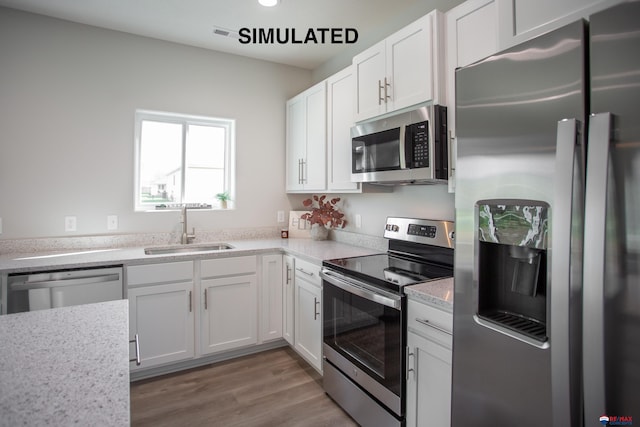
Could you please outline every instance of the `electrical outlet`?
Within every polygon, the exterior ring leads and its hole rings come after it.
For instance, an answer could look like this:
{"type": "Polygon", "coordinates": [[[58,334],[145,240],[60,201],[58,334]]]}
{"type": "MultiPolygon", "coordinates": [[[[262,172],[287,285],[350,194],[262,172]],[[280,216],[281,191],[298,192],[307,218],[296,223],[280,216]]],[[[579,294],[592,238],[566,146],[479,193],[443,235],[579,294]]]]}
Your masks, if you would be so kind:
{"type": "Polygon", "coordinates": [[[75,216],[66,216],[65,219],[65,231],[68,232],[73,232],[77,230],[77,217],[75,216]]]}
{"type": "Polygon", "coordinates": [[[116,215],[110,215],[108,216],[107,217],[107,230],[117,230],[118,228],[118,216],[116,215]]]}
{"type": "Polygon", "coordinates": [[[284,223],[285,221],[285,215],[284,211],[277,211],[277,222],[280,223],[284,223]]]}
{"type": "Polygon", "coordinates": [[[361,228],[362,224],[361,216],[360,214],[356,214],[355,217],[355,227],[357,228],[361,228]]]}

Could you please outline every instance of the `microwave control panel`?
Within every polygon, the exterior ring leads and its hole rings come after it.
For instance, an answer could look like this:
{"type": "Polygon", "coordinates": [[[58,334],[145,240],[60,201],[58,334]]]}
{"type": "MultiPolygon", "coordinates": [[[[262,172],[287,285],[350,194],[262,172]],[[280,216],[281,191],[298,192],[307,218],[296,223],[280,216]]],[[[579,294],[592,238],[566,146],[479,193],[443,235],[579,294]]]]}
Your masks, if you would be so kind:
{"type": "Polygon", "coordinates": [[[415,123],[408,126],[407,133],[411,139],[409,144],[412,148],[411,158],[412,160],[411,167],[414,168],[429,167],[429,144],[428,121],[422,121],[424,122],[415,123]]]}

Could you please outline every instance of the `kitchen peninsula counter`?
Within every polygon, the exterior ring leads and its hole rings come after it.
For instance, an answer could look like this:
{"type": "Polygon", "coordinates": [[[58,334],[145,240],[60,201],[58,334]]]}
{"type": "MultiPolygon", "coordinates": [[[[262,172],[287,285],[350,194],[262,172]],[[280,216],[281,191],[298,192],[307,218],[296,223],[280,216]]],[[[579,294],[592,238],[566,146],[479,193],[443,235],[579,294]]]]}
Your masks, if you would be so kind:
{"type": "Polygon", "coordinates": [[[128,426],[130,422],[128,319],[128,300],[107,302],[0,316],[0,425],[68,426],[73,425],[128,426]]]}

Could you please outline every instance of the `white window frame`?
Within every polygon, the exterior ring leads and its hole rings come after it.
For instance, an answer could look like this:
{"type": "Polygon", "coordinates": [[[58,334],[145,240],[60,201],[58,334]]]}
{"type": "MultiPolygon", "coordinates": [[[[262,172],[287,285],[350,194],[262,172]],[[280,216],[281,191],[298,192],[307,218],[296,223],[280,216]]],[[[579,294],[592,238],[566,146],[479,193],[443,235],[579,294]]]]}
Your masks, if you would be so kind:
{"type": "MultiPolygon", "coordinates": [[[[141,144],[142,122],[146,120],[179,124],[183,125],[181,170],[182,178],[181,200],[161,210],[178,210],[184,205],[191,207],[199,207],[184,202],[186,183],[185,179],[186,171],[185,163],[186,155],[186,133],[189,125],[199,125],[220,127],[225,129],[224,188],[229,193],[231,200],[235,200],[235,119],[217,118],[147,110],[135,110],[135,130],[134,145],[135,151],[134,156],[135,160],[134,181],[134,211],[157,211],[156,206],[149,203],[142,203],[140,199],[141,190],[140,186],[141,158],[141,144]]],[[[216,209],[215,204],[210,207],[216,209]]]]}

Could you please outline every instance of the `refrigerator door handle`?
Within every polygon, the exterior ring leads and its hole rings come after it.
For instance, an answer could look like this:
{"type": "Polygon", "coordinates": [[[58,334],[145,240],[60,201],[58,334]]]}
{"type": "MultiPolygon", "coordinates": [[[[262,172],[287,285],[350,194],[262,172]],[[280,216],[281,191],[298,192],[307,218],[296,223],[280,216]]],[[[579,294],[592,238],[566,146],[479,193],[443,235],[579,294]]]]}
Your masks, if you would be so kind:
{"type": "Polygon", "coordinates": [[[611,113],[599,113],[590,116],[589,131],[587,188],[589,189],[585,202],[585,229],[588,234],[584,246],[584,276],[583,296],[584,312],[590,315],[583,318],[583,371],[585,420],[597,420],[601,415],[606,413],[605,402],[604,317],[604,269],[608,168],[610,153],[611,113]]]}
{"type": "Polygon", "coordinates": [[[551,361],[552,407],[553,425],[574,425],[571,421],[571,395],[577,391],[572,391],[572,381],[570,365],[573,356],[571,352],[571,312],[569,308],[571,303],[571,293],[579,279],[571,271],[581,270],[580,259],[572,255],[575,251],[574,244],[581,245],[582,235],[576,240],[576,229],[581,230],[582,219],[581,215],[584,190],[584,163],[580,135],[581,123],[575,119],[566,119],[558,122],[557,129],[554,199],[552,214],[551,285],[549,290],[550,300],[549,313],[551,361]]]}

